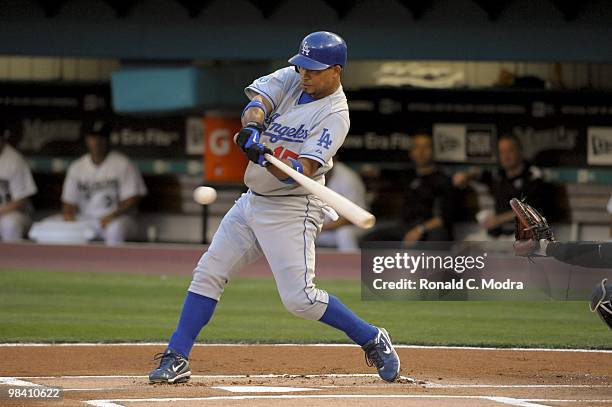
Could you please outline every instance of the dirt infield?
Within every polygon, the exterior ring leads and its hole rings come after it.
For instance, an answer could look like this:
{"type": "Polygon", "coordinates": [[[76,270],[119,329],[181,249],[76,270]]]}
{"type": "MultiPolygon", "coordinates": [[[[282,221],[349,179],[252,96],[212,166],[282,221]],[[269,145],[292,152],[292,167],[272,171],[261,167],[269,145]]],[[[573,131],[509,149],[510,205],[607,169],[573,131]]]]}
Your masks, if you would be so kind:
{"type": "MultiPolygon", "coordinates": [[[[402,380],[393,384],[383,383],[365,363],[362,351],[357,346],[293,345],[215,345],[196,346],[191,356],[192,379],[189,383],[173,386],[148,384],[145,374],[153,367],[152,355],[164,349],[163,345],[84,345],[0,346],[0,391],[12,385],[36,385],[57,386],[64,388],[64,401],[46,405],[144,406],[149,405],[162,405],[175,401],[187,406],[287,405],[291,406],[370,405],[444,406],[448,405],[493,406],[513,405],[524,406],[612,405],[612,351],[566,351],[399,347],[398,352],[402,360],[402,380]]],[[[11,401],[8,405],[35,405],[40,403],[11,401]]]]}

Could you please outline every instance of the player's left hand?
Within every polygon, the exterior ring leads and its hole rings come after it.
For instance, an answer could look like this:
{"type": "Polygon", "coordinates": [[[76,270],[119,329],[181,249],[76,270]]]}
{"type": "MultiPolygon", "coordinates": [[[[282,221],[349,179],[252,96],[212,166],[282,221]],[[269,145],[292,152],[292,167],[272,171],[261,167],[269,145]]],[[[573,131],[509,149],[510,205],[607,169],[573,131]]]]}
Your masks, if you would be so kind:
{"type": "Polygon", "coordinates": [[[256,143],[247,149],[246,154],[249,159],[253,162],[261,166],[267,166],[268,162],[265,158],[264,154],[273,154],[272,150],[263,144],[261,143],[256,143]]]}
{"type": "Polygon", "coordinates": [[[520,256],[545,255],[547,243],[555,240],[553,233],[545,218],[534,208],[525,202],[514,198],[510,201],[510,205],[515,215],[515,241],[514,245],[515,255],[520,256]]]}

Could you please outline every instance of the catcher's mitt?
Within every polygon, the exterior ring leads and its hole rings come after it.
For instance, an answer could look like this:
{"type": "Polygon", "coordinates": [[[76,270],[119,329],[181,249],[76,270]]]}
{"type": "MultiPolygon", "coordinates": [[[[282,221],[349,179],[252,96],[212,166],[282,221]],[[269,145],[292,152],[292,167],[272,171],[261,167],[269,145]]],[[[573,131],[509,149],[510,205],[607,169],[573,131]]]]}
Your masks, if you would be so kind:
{"type": "Polygon", "coordinates": [[[612,329],[612,284],[607,284],[607,279],[604,278],[595,289],[592,295],[590,306],[590,310],[593,312],[597,312],[603,321],[612,329]]]}
{"type": "Polygon", "coordinates": [[[554,241],[554,235],[545,218],[534,208],[528,204],[516,198],[510,199],[510,205],[515,215],[515,242],[514,246],[516,255],[527,256],[534,253],[538,248],[541,240],[554,241]]]}

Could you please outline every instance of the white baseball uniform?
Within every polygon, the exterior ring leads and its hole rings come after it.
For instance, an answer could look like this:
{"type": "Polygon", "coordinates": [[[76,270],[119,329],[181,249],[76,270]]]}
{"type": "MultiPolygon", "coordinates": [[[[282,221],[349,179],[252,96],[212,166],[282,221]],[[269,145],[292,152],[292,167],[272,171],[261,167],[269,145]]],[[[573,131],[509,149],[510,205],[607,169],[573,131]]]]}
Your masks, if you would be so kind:
{"type": "MultiPolygon", "coordinates": [[[[16,151],[12,146],[5,144],[0,155],[0,208],[11,202],[27,198],[37,193],[37,189],[32,176],[29,166],[19,152],[16,151]]],[[[31,223],[30,213],[32,208],[30,204],[23,210],[12,211],[4,215],[0,216],[0,239],[4,241],[9,241],[20,240],[31,223]]]]}
{"type": "Polygon", "coordinates": [[[94,164],[89,154],[84,155],[70,165],[63,185],[62,198],[63,202],[78,206],[79,210],[78,219],[88,221],[95,230],[98,238],[104,238],[107,244],[120,244],[136,232],[136,225],[132,216],[128,215],[119,216],[107,225],[104,230],[100,225],[99,220],[104,216],[116,210],[120,202],[133,197],[146,195],[147,190],[141,175],[138,170],[124,154],[111,151],[98,167],[94,164]]]}
{"type": "MultiPolygon", "coordinates": [[[[327,187],[345,197],[362,208],[366,208],[366,189],[364,184],[358,174],[349,167],[341,162],[334,162],[333,173],[329,178],[327,182],[327,187]]],[[[361,231],[356,225],[348,224],[339,227],[333,230],[323,230],[319,236],[317,242],[318,246],[335,247],[342,251],[351,251],[359,249],[358,240],[361,231]]]]}
{"type": "MultiPolygon", "coordinates": [[[[230,278],[242,267],[265,255],[271,267],[282,302],[289,311],[298,316],[308,319],[319,320],[325,311],[329,298],[326,292],[314,286],[315,253],[314,243],[323,221],[322,202],[298,184],[284,184],[265,169],[251,162],[246,169],[244,180],[249,189],[236,203],[224,217],[207,252],[200,259],[194,271],[193,279],[189,291],[218,300],[230,278]]],[[[302,92],[298,73],[290,66],[256,80],[244,90],[249,99],[260,94],[269,101],[273,108],[264,123],[265,127],[261,139],[274,153],[277,158],[300,157],[311,159],[322,164],[312,178],[323,184],[325,180],[324,175],[332,165],[332,158],[344,141],[349,128],[348,104],[341,86],[329,96],[303,104],[298,103],[302,92]]]]}

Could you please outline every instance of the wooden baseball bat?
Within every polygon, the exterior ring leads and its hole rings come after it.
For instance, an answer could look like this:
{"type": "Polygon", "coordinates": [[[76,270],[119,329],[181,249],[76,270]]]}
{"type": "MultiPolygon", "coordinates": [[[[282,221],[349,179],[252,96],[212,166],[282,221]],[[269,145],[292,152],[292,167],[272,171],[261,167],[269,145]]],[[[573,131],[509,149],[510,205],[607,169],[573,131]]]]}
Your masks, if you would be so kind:
{"type": "Polygon", "coordinates": [[[368,229],[374,226],[376,220],[375,216],[357,205],[348,199],[310,178],[298,172],[270,154],[265,154],[265,157],[268,162],[292,178],[298,183],[310,192],[319,197],[320,199],[333,208],[342,216],[357,226],[364,229],[368,229]]]}

